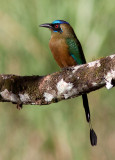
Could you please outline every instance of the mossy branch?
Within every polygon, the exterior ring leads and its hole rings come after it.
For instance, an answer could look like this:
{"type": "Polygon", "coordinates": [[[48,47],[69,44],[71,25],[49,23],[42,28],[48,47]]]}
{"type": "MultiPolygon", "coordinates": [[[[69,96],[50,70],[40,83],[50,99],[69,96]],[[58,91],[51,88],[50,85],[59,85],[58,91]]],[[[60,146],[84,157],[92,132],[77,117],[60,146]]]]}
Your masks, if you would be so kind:
{"type": "Polygon", "coordinates": [[[16,104],[19,108],[24,104],[44,105],[75,97],[82,95],[82,94],[91,92],[105,86],[108,89],[112,88],[115,84],[115,54],[110,56],[102,58],[98,60],[82,65],[65,68],[62,70],[58,72],[45,76],[28,76],[6,75],[0,75],[0,102],[11,102],[16,104]]]}

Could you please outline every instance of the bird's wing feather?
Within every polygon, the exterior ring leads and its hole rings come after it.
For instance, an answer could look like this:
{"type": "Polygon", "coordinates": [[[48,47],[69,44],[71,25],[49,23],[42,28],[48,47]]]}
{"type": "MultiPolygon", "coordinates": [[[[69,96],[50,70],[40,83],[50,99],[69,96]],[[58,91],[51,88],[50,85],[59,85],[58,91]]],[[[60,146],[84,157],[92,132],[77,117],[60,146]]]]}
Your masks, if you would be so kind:
{"type": "Polygon", "coordinates": [[[69,53],[73,58],[76,62],[78,64],[82,64],[86,63],[85,58],[83,53],[82,48],[79,41],[74,39],[67,38],[66,41],[66,42],[69,47],[69,53]]]}

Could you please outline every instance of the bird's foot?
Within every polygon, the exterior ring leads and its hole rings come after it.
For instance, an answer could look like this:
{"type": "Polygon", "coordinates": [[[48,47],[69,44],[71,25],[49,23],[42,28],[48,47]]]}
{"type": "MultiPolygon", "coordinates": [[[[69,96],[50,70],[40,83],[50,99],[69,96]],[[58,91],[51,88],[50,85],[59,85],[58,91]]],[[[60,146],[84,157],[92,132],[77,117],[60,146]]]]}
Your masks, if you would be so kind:
{"type": "Polygon", "coordinates": [[[60,69],[63,71],[73,71],[73,68],[71,67],[64,67],[60,69]]]}

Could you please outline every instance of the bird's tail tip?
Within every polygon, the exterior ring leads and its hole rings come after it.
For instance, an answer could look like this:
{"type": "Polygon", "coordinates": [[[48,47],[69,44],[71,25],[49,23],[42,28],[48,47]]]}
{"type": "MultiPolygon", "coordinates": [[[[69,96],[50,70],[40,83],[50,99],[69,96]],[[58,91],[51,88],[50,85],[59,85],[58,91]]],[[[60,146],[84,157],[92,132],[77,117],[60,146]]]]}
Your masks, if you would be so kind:
{"type": "Polygon", "coordinates": [[[97,136],[95,132],[91,127],[90,129],[90,141],[92,146],[96,146],[97,144],[97,136]]]}

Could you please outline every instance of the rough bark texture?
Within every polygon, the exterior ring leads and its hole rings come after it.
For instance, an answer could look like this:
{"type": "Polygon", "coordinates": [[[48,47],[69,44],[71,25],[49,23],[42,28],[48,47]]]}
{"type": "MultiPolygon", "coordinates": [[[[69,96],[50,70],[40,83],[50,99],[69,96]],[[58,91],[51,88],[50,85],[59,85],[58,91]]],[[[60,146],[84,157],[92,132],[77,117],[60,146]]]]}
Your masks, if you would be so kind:
{"type": "Polygon", "coordinates": [[[24,104],[31,104],[42,105],[60,101],[64,99],[68,99],[71,98],[76,97],[83,94],[84,93],[88,93],[90,92],[98,89],[105,86],[108,89],[112,88],[115,84],[115,54],[83,65],[82,65],[65,68],[62,71],[58,72],[45,76],[28,76],[6,75],[0,75],[0,102],[10,102],[15,103],[20,107],[24,104]]]}

